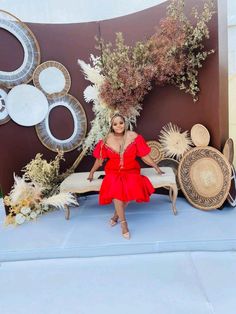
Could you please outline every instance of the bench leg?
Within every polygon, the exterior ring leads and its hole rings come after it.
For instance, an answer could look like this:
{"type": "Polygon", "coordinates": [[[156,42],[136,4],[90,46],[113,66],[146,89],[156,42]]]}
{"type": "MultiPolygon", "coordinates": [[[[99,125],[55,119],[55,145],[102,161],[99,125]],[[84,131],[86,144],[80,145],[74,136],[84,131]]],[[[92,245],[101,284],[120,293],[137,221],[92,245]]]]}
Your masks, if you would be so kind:
{"type": "Polygon", "coordinates": [[[176,205],[176,201],[178,193],[178,189],[176,185],[175,186],[171,186],[170,189],[169,195],[172,203],[172,209],[175,216],[177,213],[176,205]]]}
{"type": "MultiPolygon", "coordinates": [[[[70,209],[68,205],[64,205],[65,213],[65,219],[68,220],[70,219],[70,209]]],[[[77,197],[77,194],[76,193],[72,193],[75,198],[77,197]]],[[[78,205],[79,207],[79,202],[78,205]]]]}
{"type": "Polygon", "coordinates": [[[70,219],[70,209],[68,205],[64,205],[65,211],[65,219],[68,220],[70,219]]]}
{"type": "Polygon", "coordinates": [[[173,199],[173,191],[171,187],[169,189],[169,197],[172,203],[173,199]]]}

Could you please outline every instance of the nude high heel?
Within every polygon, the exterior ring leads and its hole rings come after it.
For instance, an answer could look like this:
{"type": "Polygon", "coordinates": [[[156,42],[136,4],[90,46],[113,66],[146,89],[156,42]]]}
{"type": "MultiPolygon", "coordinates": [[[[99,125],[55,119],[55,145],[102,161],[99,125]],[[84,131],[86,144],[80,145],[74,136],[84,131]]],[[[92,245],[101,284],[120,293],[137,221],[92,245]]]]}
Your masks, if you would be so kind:
{"type": "Polygon", "coordinates": [[[118,224],[119,217],[115,215],[111,218],[110,217],[110,222],[109,222],[111,227],[112,227],[118,224]]]}
{"type": "MultiPolygon", "coordinates": [[[[126,239],[130,239],[130,232],[129,231],[125,233],[122,232],[122,236],[126,239]]],[[[128,221],[124,220],[119,223],[124,224],[128,225],[127,224],[127,222],[128,221]]]]}

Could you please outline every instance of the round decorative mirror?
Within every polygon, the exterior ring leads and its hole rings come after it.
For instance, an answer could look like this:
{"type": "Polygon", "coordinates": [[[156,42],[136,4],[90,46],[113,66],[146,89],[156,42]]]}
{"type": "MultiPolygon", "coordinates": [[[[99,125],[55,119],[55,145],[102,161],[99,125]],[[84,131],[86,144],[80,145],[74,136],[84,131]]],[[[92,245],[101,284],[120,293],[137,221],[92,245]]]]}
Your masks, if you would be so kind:
{"type": "Polygon", "coordinates": [[[7,91],[3,88],[0,87],[0,125],[7,123],[10,119],[10,117],[8,113],[5,100],[6,100],[7,95],[7,91]]]}
{"type": "Polygon", "coordinates": [[[46,61],[38,66],[34,72],[33,77],[33,81],[35,86],[41,90],[48,98],[61,97],[68,93],[71,85],[71,80],[70,75],[68,71],[61,63],[54,61],[46,61]]]}
{"type": "Polygon", "coordinates": [[[0,27],[11,33],[21,44],[23,48],[24,52],[24,56],[22,64],[16,70],[8,72],[6,71],[0,71],[0,85],[1,85],[7,88],[11,88],[17,85],[24,83],[28,83],[32,78],[33,72],[40,62],[40,49],[37,41],[34,35],[28,27],[22,22],[17,18],[11,14],[0,9],[0,27]]]}
{"type": "MultiPolygon", "coordinates": [[[[50,100],[49,101],[49,109],[48,113],[46,117],[42,122],[35,126],[37,134],[40,140],[44,146],[51,150],[56,152],[59,150],[66,152],[71,151],[78,147],[82,142],[85,137],[87,130],[87,118],[84,110],[82,106],[76,98],[68,94],[64,96],[50,100]],[[58,138],[52,130],[52,126],[58,122],[58,118],[53,121],[53,110],[60,108],[58,107],[68,110],[72,118],[73,123],[69,123],[72,131],[70,135],[65,138],[58,138]]],[[[63,121],[56,126],[60,129],[66,128],[67,121],[66,116],[61,114],[59,118],[63,121]]]]}

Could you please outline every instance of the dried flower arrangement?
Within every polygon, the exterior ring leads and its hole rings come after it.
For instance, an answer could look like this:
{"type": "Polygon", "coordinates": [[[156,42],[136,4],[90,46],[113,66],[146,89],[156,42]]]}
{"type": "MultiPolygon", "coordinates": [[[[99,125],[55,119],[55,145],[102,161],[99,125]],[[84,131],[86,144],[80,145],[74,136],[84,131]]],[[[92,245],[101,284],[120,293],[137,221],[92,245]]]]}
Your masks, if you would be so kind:
{"type": "Polygon", "coordinates": [[[59,185],[62,182],[60,174],[60,161],[64,160],[62,152],[59,152],[56,156],[54,160],[48,161],[42,158],[42,154],[36,154],[35,158],[28,163],[22,170],[24,179],[28,181],[34,182],[42,186],[42,195],[45,197],[52,195],[56,192],[59,185]]]}
{"type": "Polygon", "coordinates": [[[14,175],[15,182],[8,196],[4,196],[4,204],[9,207],[9,213],[6,217],[5,222],[6,225],[12,224],[16,225],[24,223],[25,221],[34,220],[40,215],[56,208],[62,208],[66,205],[72,204],[77,205],[77,202],[73,195],[69,193],[59,193],[59,185],[65,176],[59,174],[60,166],[60,162],[63,158],[63,155],[60,151],[55,158],[55,159],[49,162],[42,158],[42,154],[37,154],[35,158],[26,165],[22,170],[24,174],[22,178],[14,175]]]}
{"type": "Polygon", "coordinates": [[[172,84],[192,95],[194,101],[197,101],[197,95],[199,91],[198,80],[198,69],[202,67],[203,62],[214,50],[205,50],[203,40],[209,38],[209,32],[207,24],[211,19],[214,13],[214,8],[211,0],[207,0],[201,13],[200,13],[193,7],[192,14],[196,22],[193,26],[184,13],[184,0],[172,0],[167,9],[167,14],[166,18],[162,19],[159,26],[154,35],[149,38],[146,42],[138,42],[132,47],[125,44],[122,33],[116,33],[116,40],[114,48],[111,43],[105,43],[102,39],[98,41],[98,48],[100,51],[100,57],[91,56],[92,62],[92,66],[85,63],[81,60],[77,60],[84,71],[85,77],[93,84],[86,88],[84,95],[86,101],[94,103],[93,110],[95,114],[95,118],[92,122],[92,127],[84,143],[84,149],[91,151],[94,145],[99,139],[105,135],[108,130],[108,123],[111,113],[118,111],[127,117],[131,125],[136,123],[136,119],[139,115],[144,97],[152,88],[153,84],[160,85],[172,84]]]}

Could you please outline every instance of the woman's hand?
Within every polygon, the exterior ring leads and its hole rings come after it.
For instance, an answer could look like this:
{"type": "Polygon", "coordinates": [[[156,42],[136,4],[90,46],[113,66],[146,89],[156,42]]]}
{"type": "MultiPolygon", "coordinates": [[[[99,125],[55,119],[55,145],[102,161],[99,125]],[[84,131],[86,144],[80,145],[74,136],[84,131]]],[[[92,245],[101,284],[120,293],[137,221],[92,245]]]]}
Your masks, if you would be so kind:
{"type": "Polygon", "coordinates": [[[161,174],[165,174],[165,172],[164,172],[158,167],[156,170],[158,174],[163,175],[161,174]]]}
{"type": "Polygon", "coordinates": [[[89,182],[93,181],[94,177],[93,179],[94,173],[90,172],[88,177],[87,180],[91,181],[89,182]]]}

